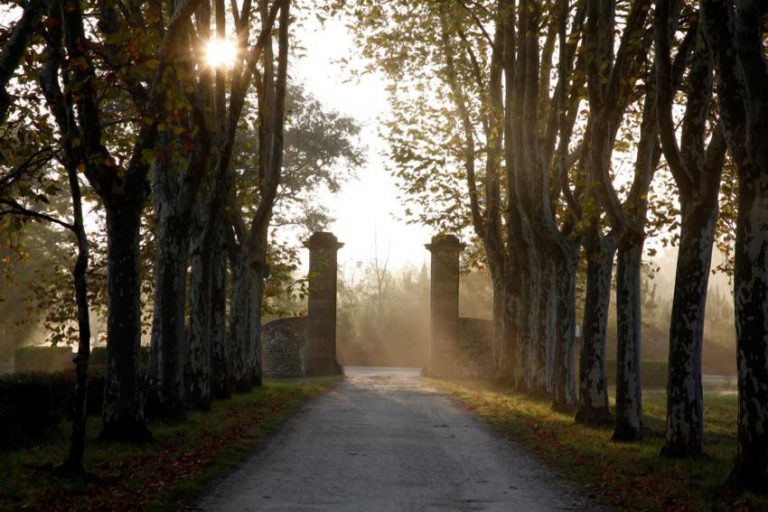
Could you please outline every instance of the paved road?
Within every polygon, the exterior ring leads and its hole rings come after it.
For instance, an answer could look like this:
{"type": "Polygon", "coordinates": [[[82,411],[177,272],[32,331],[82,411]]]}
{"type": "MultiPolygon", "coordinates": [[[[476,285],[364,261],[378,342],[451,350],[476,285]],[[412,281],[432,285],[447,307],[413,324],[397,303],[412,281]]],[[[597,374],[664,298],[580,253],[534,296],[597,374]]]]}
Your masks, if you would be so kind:
{"type": "Polygon", "coordinates": [[[333,392],[313,401],[268,442],[265,448],[217,486],[197,504],[200,510],[228,512],[255,511],[313,512],[318,511],[380,512],[517,511],[598,510],[596,506],[578,495],[572,486],[496,434],[480,421],[451,400],[425,385],[416,370],[349,367],[345,369],[348,379],[333,392]]]}

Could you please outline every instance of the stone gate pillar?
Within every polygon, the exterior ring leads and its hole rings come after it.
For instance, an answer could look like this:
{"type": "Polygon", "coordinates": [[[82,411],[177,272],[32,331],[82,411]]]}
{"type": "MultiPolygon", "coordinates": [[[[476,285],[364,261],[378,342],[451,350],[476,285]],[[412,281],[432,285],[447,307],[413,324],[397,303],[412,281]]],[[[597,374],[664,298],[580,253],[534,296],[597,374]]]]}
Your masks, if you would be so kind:
{"type": "Polygon", "coordinates": [[[304,245],[310,250],[309,271],[308,323],[307,328],[308,343],[307,348],[306,372],[308,376],[333,375],[341,373],[341,369],[336,360],[336,322],[337,300],[337,250],[343,246],[331,232],[315,232],[304,245]]]}
{"type": "Polygon", "coordinates": [[[456,357],[459,333],[459,255],[465,246],[456,236],[440,234],[433,237],[431,243],[424,246],[431,252],[430,318],[428,375],[434,377],[446,377],[459,375],[458,362],[456,357]]]}

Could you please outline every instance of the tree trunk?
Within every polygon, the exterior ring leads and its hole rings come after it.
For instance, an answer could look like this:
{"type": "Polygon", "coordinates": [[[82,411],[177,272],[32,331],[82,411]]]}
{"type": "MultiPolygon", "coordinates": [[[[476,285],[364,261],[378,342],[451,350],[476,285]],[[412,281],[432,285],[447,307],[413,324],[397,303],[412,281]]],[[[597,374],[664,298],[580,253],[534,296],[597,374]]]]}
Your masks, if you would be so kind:
{"type": "Polygon", "coordinates": [[[619,442],[639,441],[643,438],[642,393],[640,376],[641,342],[640,269],[643,243],[641,238],[640,241],[623,242],[618,248],[617,281],[617,372],[616,395],[616,413],[612,440],[619,442]]]}
{"type": "Polygon", "coordinates": [[[611,286],[611,278],[616,247],[613,237],[603,237],[600,242],[588,245],[587,274],[587,284],[580,361],[579,384],[579,406],[575,418],[576,422],[591,426],[609,426],[613,419],[609,405],[605,366],[606,332],[611,286]]]}
{"type": "Polygon", "coordinates": [[[230,310],[230,352],[232,359],[232,390],[236,392],[246,392],[250,390],[247,361],[248,353],[247,354],[251,330],[250,325],[251,317],[250,302],[252,297],[250,282],[252,278],[249,266],[239,251],[231,256],[232,266],[232,294],[230,310]]]}
{"type": "Polygon", "coordinates": [[[139,252],[140,206],[126,205],[121,209],[106,205],[108,249],[108,290],[107,349],[105,373],[105,390],[100,439],[106,441],[118,441],[139,442],[151,440],[152,436],[146,427],[143,410],[140,361],[141,325],[139,252]]]}
{"type": "Polygon", "coordinates": [[[492,286],[493,298],[493,322],[492,353],[494,369],[494,374],[487,377],[492,378],[496,378],[502,376],[507,365],[510,355],[507,351],[508,346],[505,342],[506,292],[506,285],[503,272],[493,265],[489,265],[492,286]]]}
{"type": "Polygon", "coordinates": [[[188,359],[186,371],[188,405],[194,409],[209,410],[211,405],[211,345],[210,334],[212,247],[204,241],[206,237],[203,233],[196,241],[192,254],[192,269],[190,279],[190,320],[188,342],[188,359]]]}
{"type": "Polygon", "coordinates": [[[554,383],[552,393],[554,410],[572,413],[576,405],[574,374],[575,311],[575,280],[579,254],[578,246],[574,246],[575,250],[570,254],[562,256],[557,266],[557,336],[554,353],[554,383]]]}
{"type": "Polygon", "coordinates": [[[227,254],[223,234],[219,231],[217,243],[212,262],[211,309],[211,322],[210,331],[212,350],[212,374],[211,385],[214,398],[225,399],[231,396],[230,380],[231,368],[231,356],[227,339],[226,311],[227,301],[227,293],[226,270],[227,254]]]}
{"type": "Polygon", "coordinates": [[[551,384],[553,375],[551,361],[554,352],[555,334],[554,321],[556,313],[557,288],[554,260],[547,255],[543,260],[541,266],[541,286],[537,333],[533,349],[532,392],[540,396],[545,396],[552,392],[551,384]]]}
{"type": "Polygon", "coordinates": [[[761,175],[753,179],[740,179],[735,252],[734,292],[737,339],[737,357],[739,401],[738,448],[732,479],[749,489],[758,492],[768,492],[768,352],[767,348],[768,330],[768,233],[765,216],[768,211],[768,177],[765,172],[768,168],[768,162],[762,162],[761,175]]]}
{"type": "Polygon", "coordinates": [[[187,228],[173,212],[171,202],[159,199],[160,194],[155,192],[155,214],[157,229],[157,251],[155,267],[155,288],[149,376],[148,381],[147,409],[153,413],[165,416],[182,416],[185,407],[184,376],[187,348],[185,322],[186,283],[188,253],[188,243],[187,228]]]}
{"type": "Polygon", "coordinates": [[[269,267],[266,262],[267,258],[268,237],[269,215],[264,222],[252,235],[258,237],[252,240],[254,244],[247,247],[251,255],[247,258],[250,277],[250,300],[249,304],[250,314],[250,328],[248,348],[249,376],[252,385],[262,386],[261,334],[262,330],[262,316],[265,286],[265,281],[269,274],[269,267]]]}
{"type": "Polygon", "coordinates": [[[75,214],[75,230],[78,246],[78,254],[73,273],[76,296],[79,338],[77,355],[74,359],[76,370],[75,403],[72,427],[72,435],[67,459],[55,470],[61,474],[85,474],[84,459],[87,417],[87,394],[90,351],[90,326],[87,282],[86,277],[89,258],[88,240],[83,225],[80,190],[75,170],[68,169],[73,199],[75,214]]]}
{"type": "Polygon", "coordinates": [[[737,454],[731,480],[739,486],[760,493],[768,492],[768,226],[766,222],[768,206],[768,98],[765,94],[766,71],[760,18],[764,11],[764,4],[760,2],[738,2],[735,9],[733,3],[725,1],[702,0],[700,4],[702,26],[716,65],[718,99],[729,150],[737,164],[739,192],[735,249],[734,288],[739,399],[739,414],[737,454]]]}
{"type": "Polygon", "coordinates": [[[668,366],[666,441],[661,454],[672,457],[695,457],[703,454],[704,446],[702,375],[702,347],[707,291],[717,208],[716,202],[695,202],[681,195],[682,211],[681,228],[670,329],[670,342],[668,366]]]}
{"type": "Polygon", "coordinates": [[[264,281],[267,270],[264,265],[259,265],[256,269],[252,270],[251,294],[250,307],[250,324],[251,330],[249,338],[249,377],[251,385],[256,386],[262,386],[262,366],[261,347],[262,319],[262,309],[264,297],[264,281]]]}
{"type": "Polygon", "coordinates": [[[521,300],[521,294],[525,288],[526,282],[524,274],[519,273],[520,269],[515,267],[515,262],[519,261],[514,254],[508,253],[504,265],[504,280],[503,284],[504,310],[502,350],[504,357],[500,362],[497,377],[498,381],[505,384],[516,385],[519,379],[517,372],[518,360],[522,343],[522,332],[524,321],[525,309],[521,300]],[[513,281],[506,277],[519,274],[520,278],[513,281]]]}
{"type": "Polygon", "coordinates": [[[524,290],[522,303],[525,313],[523,320],[522,331],[516,357],[515,366],[516,387],[523,391],[534,392],[535,348],[537,343],[542,286],[541,266],[534,253],[529,252],[524,283],[524,290]]]}

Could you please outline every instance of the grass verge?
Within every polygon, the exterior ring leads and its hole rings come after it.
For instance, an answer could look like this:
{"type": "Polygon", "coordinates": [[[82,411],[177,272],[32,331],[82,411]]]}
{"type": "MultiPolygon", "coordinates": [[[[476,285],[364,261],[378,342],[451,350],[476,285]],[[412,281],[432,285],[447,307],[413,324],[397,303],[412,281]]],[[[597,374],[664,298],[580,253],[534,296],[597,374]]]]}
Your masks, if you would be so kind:
{"type": "Polygon", "coordinates": [[[617,444],[609,441],[611,431],[607,429],[594,429],[575,424],[571,416],[554,412],[547,401],[539,400],[485,383],[458,381],[432,381],[437,388],[457,398],[469,409],[477,413],[507,437],[523,445],[528,451],[548,465],[558,468],[566,476],[582,485],[588,495],[597,501],[614,506],[620,510],[643,511],[768,511],[768,497],[737,493],[724,485],[732,466],[736,451],[737,403],[735,394],[705,393],[706,456],[693,461],[668,459],[659,456],[664,439],[666,400],[664,391],[644,392],[645,441],[634,444],[617,444]]]}
{"type": "Polygon", "coordinates": [[[210,412],[190,412],[183,421],[171,422],[154,421],[149,424],[156,441],[145,445],[103,444],[95,442],[99,427],[99,418],[89,418],[86,465],[90,475],[81,481],[51,477],[51,464],[62,461],[68,448],[69,424],[63,423],[49,437],[32,447],[0,453],[0,510],[89,511],[93,510],[128,511],[153,511],[178,510],[197,496],[205,486],[246,458],[261,441],[283,423],[309,399],[331,388],[339,379],[333,377],[287,381],[267,381],[263,387],[225,401],[216,401],[210,412]]]}

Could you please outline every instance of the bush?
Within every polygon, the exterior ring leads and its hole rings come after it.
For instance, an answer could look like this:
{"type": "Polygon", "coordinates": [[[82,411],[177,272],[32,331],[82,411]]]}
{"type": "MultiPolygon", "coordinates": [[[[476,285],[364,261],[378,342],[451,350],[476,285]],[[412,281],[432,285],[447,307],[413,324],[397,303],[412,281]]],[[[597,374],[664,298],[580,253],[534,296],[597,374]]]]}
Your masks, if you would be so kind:
{"type": "Polygon", "coordinates": [[[67,413],[67,405],[72,403],[71,395],[74,388],[74,377],[67,373],[17,373],[0,377],[0,443],[13,445],[24,439],[38,437],[59,423],[67,413]]]}
{"type": "MultiPolygon", "coordinates": [[[[75,372],[60,372],[58,373],[15,373],[0,377],[0,446],[6,447],[17,446],[22,443],[40,437],[55,427],[64,419],[71,419],[74,406],[75,372]]],[[[104,380],[102,372],[93,372],[89,379],[88,394],[88,414],[98,414],[102,409],[104,380]]]]}

